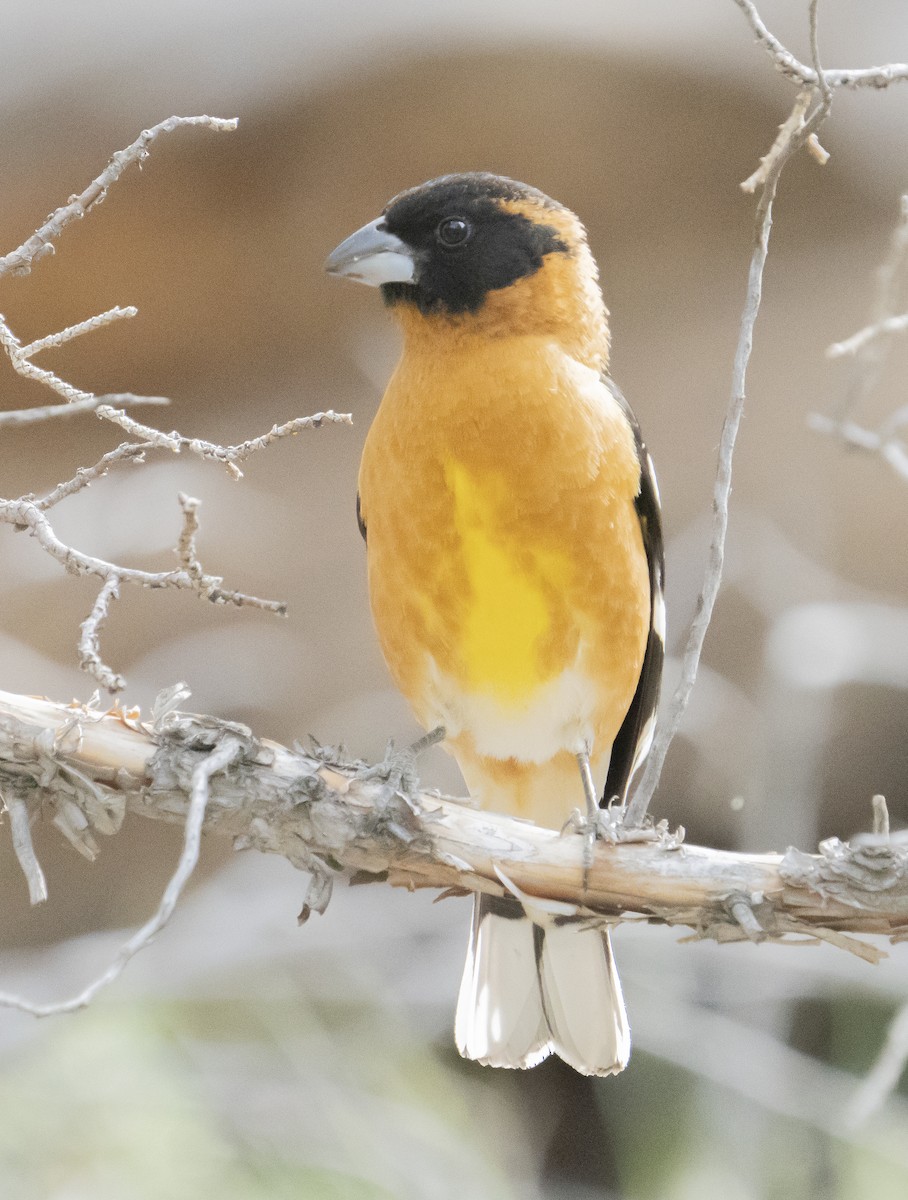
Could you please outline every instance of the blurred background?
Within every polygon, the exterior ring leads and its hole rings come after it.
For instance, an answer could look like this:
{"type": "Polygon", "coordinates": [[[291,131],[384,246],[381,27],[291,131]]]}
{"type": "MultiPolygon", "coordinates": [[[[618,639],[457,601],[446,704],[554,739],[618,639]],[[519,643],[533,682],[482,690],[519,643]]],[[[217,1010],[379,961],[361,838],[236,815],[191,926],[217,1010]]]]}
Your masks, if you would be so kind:
{"type": "MultiPolygon", "coordinates": [[[[503,0],[444,6],[409,0],[156,0],[151,4],[6,0],[0,76],[0,253],[13,248],[144,128],[175,112],[241,117],[236,134],[184,130],[162,139],[28,277],[2,281],[0,307],[24,343],[116,305],[137,304],[139,315],[41,358],[80,388],[170,395],[172,408],[136,410],[154,425],[232,443],[327,407],[353,413],[354,425],[304,433],[249,461],[239,484],[213,465],[159,455],[142,468],[125,467],[55,510],[58,534],[88,551],[157,570],[172,564],[181,489],[202,498],[202,562],[237,588],[288,600],[289,619],[210,606],[183,594],[125,592],[101,640],[106,659],[129,679],[126,701],[147,706],[162,687],[187,679],[196,709],[243,721],[278,741],[311,735],[371,760],[419,733],[387,677],[372,634],[353,501],[360,447],[398,349],[377,295],[322,276],[325,254],[401,189],[448,170],[487,169],[529,181],[570,206],[586,221],[612,315],[614,375],[635,407],[658,467],[666,516],[670,650],[682,643],[703,571],[716,447],[727,399],[751,242],[753,201],[737,187],[767,150],[793,99],[731,0],[503,0]]],[[[306,880],[285,864],[209,844],[192,892],[167,931],[87,1013],[42,1023],[0,1011],[0,1193],[12,1200],[239,1198],[748,1200],[758,1197],[903,1198],[908,1188],[908,1098],[903,1089],[862,1129],[847,1128],[843,1114],[908,989],[904,947],[875,969],[834,949],[679,944],[679,932],[625,925],[615,937],[636,1048],[623,1076],[590,1082],[552,1061],[529,1073],[491,1072],[457,1059],[451,1028],[469,916],[466,902],[342,886],[325,916],[296,929],[306,880]]],[[[908,631],[905,479],[807,428],[809,413],[834,411],[850,388],[850,367],[824,360],[824,347],[864,325],[907,177],[908,87],[838,96],[821,139],[833,156],[822,169],[804,155],[784,173],[736,463],[728,568],[690,713],[669,758],[654,810],[708,846],[771,851],[869,827],[871,795],[884,792],[897,827],[908,819],[908,631]]],[[[134,818],[89,866],[47,825],[34,831],[52,899],[34,912],[5,837],[0,838],[0,987],[52,1000],[82,985],[110,960],[123,932],[152,911],[179,852],[179,831],[134,818]]],[[[76,670],[76,630],[97,594],[8,528],[0,528],[0,687],[64,700],[90,697],[95,684],[76,670]]],[[[40,493],[123,440],[118,430],[86,415],[57,425],[2,433],[0,494],[40,493]]],[[[901,0],[827,0],[820,13],[823,62],[835,67],[908,60],[908,20],[901,0]]],[[[900,346],[856,418],[873,427],[904,402],[905,349],[900,346]]],[[[766,0],[762,16],[794,53],[808,57],[806,4],[766,0]]],[[[49,402],[2,362],[2,408],[49,402]]],[[[461,790],[454,764],[440,751],[422,763],[425,784],[461,790]]]]}

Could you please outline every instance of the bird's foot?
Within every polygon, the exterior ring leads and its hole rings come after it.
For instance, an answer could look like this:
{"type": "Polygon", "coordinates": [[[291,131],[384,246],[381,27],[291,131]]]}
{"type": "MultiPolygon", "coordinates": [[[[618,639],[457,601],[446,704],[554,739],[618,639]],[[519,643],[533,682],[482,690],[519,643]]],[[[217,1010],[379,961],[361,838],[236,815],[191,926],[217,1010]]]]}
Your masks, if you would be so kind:
{"type": "Polygon", "coordinates": [[[612,844],[631,843],[647,843],[661,840],[662,833],[649,820],[641,826],[629,826],[625,823],[626,807],[615,800],[599,811],[600,838],[612,844]]]}
{"type": "Polygon", "coordinates": [[[419,778],[416,766],[419,756],[426,750],[444,739],[446,730],[440,726],[424,735],[407,748],[399,751],[395,751],[393,741],[389,741],[384,758],[381,762],[358,771],[355,778],[360,781],[373,781],[383,784],[382,793],[389,799],[394,795],[400,795],[407,799],[411,797],[419,790],[419,778]]]}
{"type": "Polygon", "coordinates": [[[617,798],[602,811],[603,820],[609,831],[603,835],[615,844],[622,843],[643,843],[658,844],[662,850],[671,850],[678,849],[684,841],[686,834],[685,826],[680,825],[674,830],[670,829],[667,819],[662,819],[657,822],[647,815],[642,825],[630,825],[626,824],[627,806],[617,803],[617,798]]]}
{"type": "Polygon", "coordinates": [[[611,845],[624,844],[657,843],[665,849],[674,849],[681,845],[685,836],[684,826],[680,826],[673,832],[669,830],[668,822],[664,819],[655,824],[649,818],[643,826],[627,826],[624,821],[626,807],[614,801],[607,806],[585,814],[578,809],[574,809],[562,831],[563,833],[578,834],[586,839],[588,849],[585,853],[585,865],[596,841],[601,840],[611,845]]]}

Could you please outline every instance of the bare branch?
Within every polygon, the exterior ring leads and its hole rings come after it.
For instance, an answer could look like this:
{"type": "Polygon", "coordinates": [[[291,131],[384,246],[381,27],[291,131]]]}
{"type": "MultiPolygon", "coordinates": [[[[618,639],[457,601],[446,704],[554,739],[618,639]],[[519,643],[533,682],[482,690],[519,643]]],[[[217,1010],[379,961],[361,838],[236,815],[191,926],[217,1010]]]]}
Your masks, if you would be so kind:
{"type": "Polygon", "coordinates": [[[122,319],[128,319],[137,316],[139,310],[133,306],[122,308],[116,306],[111,309],[19,348],[17,353],[24,359],[28,359],[39,352],[60,346],[85,333],[94,331],[122,319]]]}
{"type": "Polygon", "coordinates": [[[834,436],[850,447],[880,455],[897,474],[908,480],[908,444],[901,440],[893,437],[885,430],[875,431],[867,429],[852,421],[840,421],[818,413],[808,415],[808,427],[818,432],[834,436]]]}
{"type": "MultiPolygon", "coordinates": [[[[734,0],[739,8],[743,11],[757,38],[773,59],[777,70],[787,78],[797,83],[815,87],[818,82],[818,71],[802,63],[768,30],[752,0],[734,0]]],[[[885,88],[896,82],[902,82],[908,79],[908,64],[892,63],[886,65],[860,69],[842,69],[826,70],[822,72],[827,86],[831,89],[843,87],[856,88],[860,87],[885,88]]]]}
{"type": "Polygon", "coordinates": [[[98,415],[112,421],[133,436],[154,441],[156,446],[178,453],[185,448],[201,458],[223,464],[235,479],[242,478],[243,473],[236,464],[257,451],[265,448],[281,438],[295,434],[306,428],[320,428],[325,422],[352,425],[352,414],[337,413],[332,410],[294,419],[281,426],[273,426],[268,433],[234,446],[222,446],[199,438],[189,438],[176,431],[166,434],[135,421],[122,411],[102,407],[98,409],[98,415]]]}
{"type": "Polygon", "coordinates": [[[851,414],[864,405],[879,382],[889,350],[891,336],[908,330],[908,313],[896,313],[892,311],[900,304],[901,278],[908,253],[908,195],[901,196],[900,217],[890,241],[889,252],[877,272],[877,284],[869,323],[850,337],[828,347],[826,353],[829,358],[854,357],[854,367],[843,399],[833,407],[833,416],[809,413],[808,426],[816,431],[836,437],[845,445],[879,455],[902,478],[908,479],[908,444],[896,434],[908,421],[908,406],[899,407],[875,430],[866,428],[850,418],[851,414]]]}
{"type": "Polygon", "coordinates": [[[579,915],[611,922],[636,916],[691,928],[696,938],[825,941],[874,962],[883,952],[855,935],[884,933],[895,939],[908,935],[908,837],[865,834],[848,844],[829,838],[816,854],[734,854],[683,844],[658,829],[634,841],[598,842],[588,857],[588,840],[569,829],[557,832],[425,792],[392,791],[363,764],[338,761],[337,752],[325,749],[305,754],[256,737],[243,725],[175,711],[186,691],[157,707],[154,727],[118,709],[108,714],[0,692],[0,778],[15,778],[33,805],[65,803],[81,815],[89,833],[109,831],[113,815],[127,809],[151,819],[199,823],[198,774],[214,748],[230,747],[230,772],[211,779],[204,828],[234,838],[237,845],[282,855],[299,868],[320,875],[308,902],[327,896],[325,863],[338,864],[362,882],[370,876],[402,886],[525,895],[570,906],[579,915]]]}
{"type": "MultiPolygon", "coordinates": [[[[627,807],[625,822],[629,828],[642,825],[659,780],[669,747],[682,721],[696,678],[703,646],[722,578],[731,489],[733,452],[744,405],[746,374],[752,348],[754,329],[761,302],[763,277],[772,223],[772,207],[781,174],[787,162],[816,133],[829,111],[832,93],[827,89],[816,89],[819,95],[812,113],[800,112],[803,92],[797,99],[793,115],[783,127],[784,137],[780,134],[758,172],[760,191],[755,213],[754,244],[749,268],[747,290],[740,324],[734,363],[731,394],[720,440],[717,473],[714,489],[712,534],[706,571],[682,658],[681,677],[664,718],[658,727],[642,779],[627,807]]],[[[811,28],[815,37],[816,4],[814,0],[811,6],[811,28]]]]}
{"type": "Polygon", "coordinates": [[[0,411],[0,426],[17,427],[30,425],[50,420],[96,410],[103,406],[117,405],[121,406],[144,405],[166,406],[171,403],[170,398],[157,396],[142,396],[131,393],[117,393],[119,394],[90,395],[83,400],[57,405],[50,405],[17,410],[0,411]]]}
{"type": "MultiPolygon", "coordinates": [[[[105,472],[112,463],[129,459],[140,460],[149,446],[127,443],[106,455],[95,467],[81,470],[72,480],[60,485],[40,502],[26,496],[15,500],[0,499],[0,521],[28,530],[45,550],[72,574],[97,576],[105,583],[89,617],[82,623],[79,644],[80,665],[111,691],[121,690],[126,684],[121,675],[113,673],[101,658],[98,643],[100,626],[108,613],[110,601],[119,596],[119,584],[125,583],[148,588],[168,588],[193,591],[214,603],[258,608],[279,615],[286,615],[286,603],[223,588],[223,577],[206,574],[196,559],[179,570],[154,572],[118,565],[78,550],[61,542],[43,511],[74,493],[105,472]]],[[[195,553],[194,535],[198,525],[195,514],[199,501],[193,501],[195,507],[190,515],[184,506],[184,527],[177,546],[177,554],[183,562],[184,549],[189,545],[195,553]],[[188,541],[186,531],[191,521],[195,523],[188,541]]]]}
{"type": "Polygon", "coordinates": [[[198,512],[201,502],[180,492],[178,498],[184,517],[184,523],[176,549],[178,558],[189,575],[198,579],[204,574],[198,558],[196,543],[196,535],[199,529],[198,512]]]}
{"type": "Polygon", "coordinates": [[[792,137],[803,129],[805,118],[812,101],[814,93],[812,89],[806,88],[799,91],[790,114],[784,123],[779,126],[779,133],[766,155],[760,158],[760,164],[754,172],[740,184],[741,190],[749,194],[754,193],[758,187],[764,186],[770,173],[783,155],[787,157],[789,144],[792,137]]]}
{"type": "Polygon", "coordinates": [[[204,115],[188,117],[173,116],[144,131],[130,146],[114,154],[105,170],[81,193],[56,210],[40,228],[17,249],[0,258],[0,277],[8,274],[27,275],[35,261],[54,251],[53,242],[71,222],[82,217],[95,205],[104,199],[109,188],[116,182],[131,163],[143,161],[148,155],[150,145],[159,135],[181,127],[202,126],[218,131],[231,131],[237,129],[237,119],[224,119],[204,115]]]}
{"type": "Polygon", "coordinates": [[[831,344],[826,351],[826,356],[831,359],[855,355],[866,346],[875,340],[881,337],[903,332],[908,328],[908,312],[893,316],[888,316],[870,325],[866,326],[843,341],[831,344]]]}
{"type": "Polygon", "coordinates": [[[125,568],[70,547],[58,539],[50,523],[44,515],[38,503],[24,498],[14,500],[0,500],[0,521],[28,529],[43,548],[73,575],[93,575],[105,580],[118,573],[123,579],[144,587],[155,588],[167,587],[180,588],[195,588],[195,582],[184,572],[177,571],[163,572],[151,572],[133,568],[125,568]]]}
{"type": "MultiPolygon", "coordinates": [[[[150,450],[163,449],[179,454],[184,449],[205,459],[221,462],[238,479],[242,474],[237,463],[283,437],[330,422],[351,423],[349,414],[319,413],[273,426],[269,432],[235,446],[223,446],[174,431],[167,433],[133,419],[124,408],[141,400],[129,392],[99,397],[34,364],[31,358],[120,320],[137,316],[136,307],[115,307],[23,345],[0,315],[0,344],[18,375],[51,389],[66,403],[0,414],[0,425],[24,425],[88,410],[124,429],[132,440],[105,454],[93,467],[80,468],[71,479],[59,484],[40,500],[33,495],[0,500],[0,521],[31,532],[43,549],[74,575],[93,574],[103,582],[90,614],[81,625],[78,645],[80,665],[113,693],[125,687],[125,679],[104,662],[99,646],[100,631],[122,582],[150,588],[168,587],[194,591],[214,603],[254,607],[282,615],[287,611],[284,603],[225,588],[222,577],[204,573],[196,547],[198,502],[180,494],[184,525],[176,547],[181,570],[153,572],[118,565],[68,546],[57,537],[46,513],[57,504],[80,491],[120,462],[142,463],[150,450]]],[[[35,260],[53,249],[53,241],[72,220],[81,217],[100,201],[130,163],[147,157],[149,144],[160,134],[182,126],[203,125],[219,131],[236,128],[236,121],[207,117],[173,117],[143,132],[130,147],[114,155],[106,169],[81,193],[55,212],[30,240],[0,260],[0,273],[26,274],[35,260]]],[[[77,846],[91,854],[91,847],[72,813],[59,806],[54,819],[77,846]]]]}
{"type": "MultiPolygon", "coordinates": [[[[24,346],[20,343],[4,318],[0,315],[0,344],[6,352],[14,369],[21,376],[50,388],[66,401],[66,406],[48,406],[42,409],[24,410],[0,415],[0,424],[27,424],[57,416],[62,411],[95,411],[98,416],[117,425],[130,436],[176,453],[185,449],[204,459],[222,463],[235,479],[243,477],[238,463],[282,438],[294,435],[307,428],[319,428],[325,423],[352,424],[352,416],[328,410],[273,426],[269,432],[234,446],[222,446],[203,439],[186,437],[177,431],[167,433],[132,419],[122,407],[117,407],[109,401],[141,402],[130,393],[99,397],[75,387],[51,371],[36,366],[31,360],[32,355],[103,327],[114,321],[137,315],[137,308],[112,309],[24,346]]],[[[169,403],[165,398],[151,398],[152,402],[169,403]]]]}
{"type": "Polygon", "coordinates": [[[119,599],[119,586],[120,580],[118,574],[111,574],[106,580],[89,615],[80,627],[80,636],[78,644],[80,667],[92,675],[102,687],[113,693],[123,690],[126,685],[125,679],[120,675],[112,671],[101,659],[99,645],[100,627],[109,615],[109,608],[112,600],[119,599]]]}
{"type": "MultiPolygon", "coordinates": [[[[24,353],[25,348],[15,336],[4,318],[0,315],[0,344],[6,352],[15,371],[25,378],[43,384],[62,397],[68,403],[81,402],[84,406],[95,399],[93,394],[79,389],[68,383],[52,372],[36,366],[24,353]]],[[[96,323],[93,328],[101,327],[96,323]]]]}
{"type": "Polygon", "coordinates": [[[35,504],[39,510],[45,512],[66,498],[75,494],[106,474],[110,467],[120,462],[129,461],[140,464],[144,462],[147,451],[155,448],[152,442],[143,443],[123,443],[115,449],[107,453],[92,467],[78,469],[75,475],[69,480],[59,484],[35,504]]]}
{"type": "Polygon", "coordinates": [[[185,819],[183,847],[177,867],[166,888],[156,912],[122,947],[116,957],[103,973],[73,997],[59,1002],[40,1004],[6,993],[0,993],[0,1006],[14,1008],[39,1017],[68,1013],[87,1006],[101,990],[119,977],[131,959],[148,945],[170,920],[182,892],[197,865],[211,779],[217,773],[226,769],[241,753],[244,745],[240,740],[227,735],[199,758],[192,770],[185,819]]]}
{"type": "Polygon", "coordinates": [[[352,425],[352,415],[329,410],[305,417],[296,418],[281,425],[274,425],[268,433],[234,446],[221,446],[199,439],[182,439],[182,444],[201,457],[223,463],[235,478],[242,478],[242,473],[236,464],[243,461],[254,453],[267,447],[282,438],[295,435],[303,429],[320,427],[325,422],[352,425]]]}

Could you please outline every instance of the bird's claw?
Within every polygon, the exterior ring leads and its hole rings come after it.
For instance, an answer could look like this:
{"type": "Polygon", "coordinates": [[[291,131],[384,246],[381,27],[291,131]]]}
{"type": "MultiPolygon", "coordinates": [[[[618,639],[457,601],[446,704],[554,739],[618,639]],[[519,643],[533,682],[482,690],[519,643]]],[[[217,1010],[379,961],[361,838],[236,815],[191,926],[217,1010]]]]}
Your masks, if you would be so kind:
{"type": "Polygon", "coordinates": [[[381,762],[357,771],[356,778],[360,781],[374,781],[384,785],[382,792],[389,798],[397,793],[405,798],[412,797],[419,789],[419,778],[416,765],[419,757],[424,751],[444,738],[445,732],[444,727],[439,727],[424,735],[410,746],[400,751],[395,751],[393,741],[389,741],[384,758],[381,762]]]}
{"type": "Polygon", "coordinates": [[[685,835],[684,827],[680,826],[673,832],[669,830],[668,822],[664,819],[655,824],[649,818],[643,826],[627,826],[624,821],[626,810],[624,806],[614,803],[598,810],[594,817],[583,813],[578,809],[574,809],[562,831],[563,833],[578,834],[585,838],[588,846],[587,853],[591,855],[595,842],[601,840],[611,845],[626,844],[658,843],[665,849],[676,849],[683,842],[685,835]]]}

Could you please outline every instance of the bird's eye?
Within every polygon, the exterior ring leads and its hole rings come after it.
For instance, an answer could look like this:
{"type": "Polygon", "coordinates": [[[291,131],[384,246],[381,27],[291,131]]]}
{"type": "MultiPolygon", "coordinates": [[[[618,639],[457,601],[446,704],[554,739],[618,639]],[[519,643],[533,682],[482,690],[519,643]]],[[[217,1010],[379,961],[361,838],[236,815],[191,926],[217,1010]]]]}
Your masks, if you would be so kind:
{"type": "Polygon", "coordinates": [[[460,245],[466,241],[472,232],[472,226],[464,219],[455,217],[443,220],[438,226],[436,232],[436,238],[444,247],[454,247],[460,245]]]}

